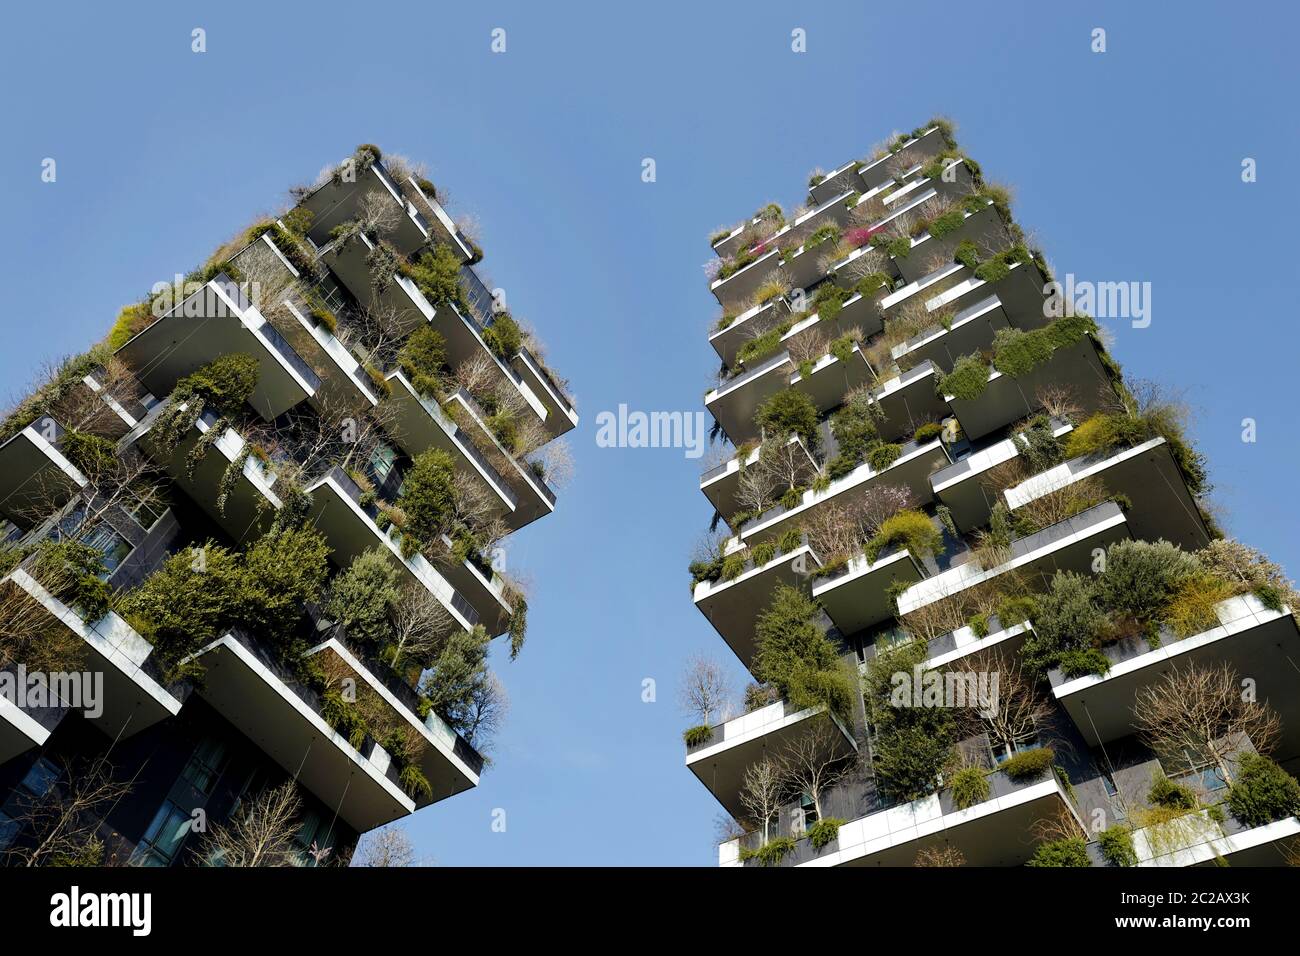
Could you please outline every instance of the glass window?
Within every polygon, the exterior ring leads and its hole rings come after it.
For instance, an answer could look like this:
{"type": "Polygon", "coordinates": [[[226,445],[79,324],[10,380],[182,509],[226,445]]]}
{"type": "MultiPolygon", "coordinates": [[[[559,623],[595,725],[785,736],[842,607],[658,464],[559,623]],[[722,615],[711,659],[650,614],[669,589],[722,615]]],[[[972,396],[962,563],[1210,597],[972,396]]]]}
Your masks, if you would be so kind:
{"type": "Polygon", "coordinates": [[[106,524],[102,524],[84,536],[83,542],[101,552],[106,571],[103,577],[110,576],[132,550],[131,543],[110,526],[106,524]]]}
{"type": "Polygon", "coordinates": [[[21,824],[4,811],[0,811],[0,849],[7,848],[12,842],[21,828],[21,824]]]}
{"type": "Polygon", "coordinates": [[[182,772],[182,776],[203,794],[210,794],[224,768],[226,752],[225,744],[218,739],[209,737],[200,742],[182,772]]]}
{"type": "Polygon", "coordinates": [[[815,803],[810,795],[801,792],[800,797],[800,808],[803,813],[803,819],[805,828],[818,821],[818,816],[815,803]]]}
{"type": "Polygon", "coordinates": [[[380,442],[370,456],[369,468],[376,485],[382,485],[396,464],[397,451],[386,443],[380,442]]]}
{"type": "Polygon", "coordinates": [[[126,508],[127,512],[137,524],[146,530],[152,528],[162,516],[164,512],[160,502],[154,499],[153,493],[148,493],[143,497],[137,497],[133,504],[126,508]]]}
{"type": "Polygon", "coordinates": [[[42,757],[36,761],[21,782],[21,786],[35,796],[42,797],[49,793],[57,783],[60,775],[58,769],[46,759],[42,757]]]}
{"type": "Polygon", "coordinates": [[[170,864],[191,828],[191,816],[173,802],[165,801],[155,815],[132,858],[132,864],[139,866],[165,866],[170,864]]]}
{"type": "MultiPolygon", "coordinates": [[[[294,838],[298,851],[296,864],[305,867],[315,867],[320,865],[311,853],[313,845],[319,850],[331,847],[329,824],[316,811],[308,810],[303,813],[301,824],[294,838]]],[[[323,861],[328,862],[328,857],[323,861]]]]}
{"type": "Polygon", "coordinates": [[[1208,793],[1225,788],[1228,784],[1221,771],[1217,766],[1207,766],[1199,769],[1182,773],[1174,777],[1174,781],[1190,787],[1198,793],[1208,793]]]}

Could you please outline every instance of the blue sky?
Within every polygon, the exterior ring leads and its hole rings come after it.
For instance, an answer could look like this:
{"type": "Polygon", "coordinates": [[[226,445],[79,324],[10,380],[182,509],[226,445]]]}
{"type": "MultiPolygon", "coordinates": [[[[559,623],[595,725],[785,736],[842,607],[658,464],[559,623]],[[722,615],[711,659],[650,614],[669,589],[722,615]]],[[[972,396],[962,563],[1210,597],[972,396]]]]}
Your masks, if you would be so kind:
{"type": "Polygon", "coordinates": [[[888,135],[944,112],[988,178],[1014,186],[1016,214],[1062,275],[1153,283],[1151,326],[1116,328],[1114,352],[1129,375],[1182,385],[1200,413],[1193,433],[1208,456],[1229,531],[1300,571],[1295,518],[1267,504],[1295,472],[1291,400],[1299,341],[1291,282],[1298,194],[1288,161],[1300,152],[1289,100],[1297,86],[1294,11],[1230,5],[1078,4],[885,5],[765,2],[615,5],[391,3],[380,5],[322,3],[292,14],[277,4],[228,2],[200,14],[180,4],[16,5],[0,41],[0,98],[7,128],[0,164],[6,226],[0,240],[6,306],[0,313],[0,394],[7,398],[31,378],[36,360],[80,351],[156,281],[187,271],[260,211],[274,211],[287,190],[367,140],[428,163],[432,178],[481,223],[486,272],[548,344],[551,363],[571,379],[584,422],[572,436],[578,471],[554,515],[517,535],[508,560],[533,578],[529,645],[516,663],[500,662],[514,710],[480,789],[419,813],[409,824],[421,852],[444,864],[711,864],[714,800],[684,767],[674,684],[689,653],[730,654],[688,598],[687,553],[710,519],[694,462],[677,450],[596,448],[595,419],[601,409],[698,410],[716,363],[705,334],[717,311],[703,275],[708,233],[772,200],[797,205],[811,167],[834,168],[888,135]],[[1258,160],[1258,183],[1240,182],[1242,158],[1258,160]],[[1106,28],[1108,52],[1090,53],[1092,28],[1106,28]],[[208,53],[190,52],[192,28],[206,29],[208,53]],[[39,181],[44,157],[57,159],[57,183],[39,181]],[[1257,443],[1240,441],[1242,418],[1258,421],[1257,443]],[[489,52],[492,28],[506,29],[506,53],[489,52]],[[807,30],[807,53],[790,52],[793,28],[807,30]],[[657,680],[658,703],[642,703],[643,679],[657,680]],[[657,182],[640,180],[645,157],[656,160],[657,182]],[[506,810],[506,832],[491,830],[493,808],[506,810]]]}

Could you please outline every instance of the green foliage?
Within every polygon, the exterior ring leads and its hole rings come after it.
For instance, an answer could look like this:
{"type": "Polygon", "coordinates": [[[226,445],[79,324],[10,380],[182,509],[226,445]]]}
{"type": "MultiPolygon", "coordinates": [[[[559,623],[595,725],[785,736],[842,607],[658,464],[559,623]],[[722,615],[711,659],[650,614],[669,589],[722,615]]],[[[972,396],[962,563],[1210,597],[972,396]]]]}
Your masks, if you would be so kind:
{"type": "Polygon", "coordinates": [[[721,576],[724,581],[730,581],[740,576],[747,567],[749,556],[746,551],[737,551],[727,555],[722,559],[721,576]]]}
{"type": "Polygon", "coordinates": [[[773,838],[756,850],[752,850],[745,848],[741,849],[740,858],[742,862],[755,859],[763,866],[777,866],[783,858],[795,850],[795,841],[793,837],[786,836],[773,838]]]}
{"type": "Polygon", "coordinates": [[[1188,787],[1171,780],[1161,772],[1155,772],[1153,776],[1151,785],[1147,795],[1148,802],[1154,806],[1169,810],[1190,811],[1197,808],[1198,801],[1194,792],[1188,787]]]}
{"type": "Polygon", "coordinates": [[[1059,318],[1048,325],[1028,332],[1014,328],[1002,328],[995,334],[993,366],[999,371],[1013,377],[1022,376],[1049,359],[1055,351],[1071,346],[1097,330],[1095,323],[1090,317],[1082,315],[1072,315],[1059,318]]]}
{"type": "Polygon", "coordinates": [[[446,343],[442,334],[431,326],[422,324],[405,342],[398,354],[398,364],[418,394],[432,396],[442,395],[445,378],[449,370],[447,360],[446,343]]]}
{"type": "Polygon", "coordinates": [[[802,546],[803,542],[803,531],[799,528],[787,528],[780,536],[777,540],[777,547],[783,553],[790,553],[802,546]]]}
{"type": "Polygon", "coordinates": [[[496,314],[491,323],[483,333],[483,339],[493,353],[503,361],[510,361],[520,350],[523,344],[523,334],[517,323],[509,313],[501,312],[496,314]]]}
{"type": "Polygon", "coordinates": [[[936,391],[942,395],[950,395],[959,400],[974,401],[982,395],[988,381],[989,367],[979,354],[968,354],[957,359],[951,372],[939,378],[936,384],[936,391]]]}
{"type": "Polygon", "coordinates": [[[755,567],[760,567],[765,565],[772,561],[776,556],[777,547],[775,542],[771,541],[767,541],[754,545],[751,550],[752,559],[755,567]]]}
{"type": "Polygon", "coordinates": [[[1019,442],[1019,454],[1031,472],[1037,473],[1057,465],[1065,456],[1065,444],[1062,438],[1055,435],[1051,420],[1045,415],[1036,415],[1017,434],[1019,442]]]}
{"type": "Polygon", "coordinates": [[[952,775],[950,784],[954,803],[958,809],[966,809],[988,800],[990,795],[990,785],[985,771],[978,767],[966,767],[957,771],[952,775]]]}
{"type": "Polygon", "coordinates": [[[812,309],[819,315],[819,320],[826,321],[832,320],[838,316],[844,303],[850,296],[850,292],[837,286],[832,282],[826,282],[818,288],[812,299],[812,309]]]}
{"type": "Polygon", "coordinates": [[[777,688],[795,710],[824,705],[841,717],[850,713],[855,692],[855,681],[843,665],[836,647],[827,636],[819,621],[820,611],[817,605],[801,592],[782,584],[776,588],[770,604],[758,617],[756,625],[756,651],[751,669],[756,678],[777,688]]]}
{"type": "Polygon", "coordinates": [[[691,727],[683,732],[683,739],[685,744],[688,748],[699,746],[708,742],[713,739],[713,731],[711,726],[706,724],[691,727]]]}
{"type": "Polygon", "coordinates": [[[408,518],[403,538],[410,538],[417,550],[433,547],[441,535],[454,530],[455,508],[455,463],[450,454],[440,449],[430,448],[416,456],[404,480],[399,504],[408,518]]]}
{"type": "Polygon", "coordinates": [[[807,836],[811,845],[815,850],[820,851],[836,839],[839,831],[846,821],[836,818],[824,818],[816,821],[807,829],[807,836]]]}
{"type": "Polygon", "coordinates": [[[417,800],[426,799],[432,796],[433,790],[431,783],[417,764],[408,762],[403,764],[399,772],[399,784],[408,795],[417,800]]]}
{"type": "Polygon", "coordinates": [[[51,594],[63,603],[77,609],[86,621],[95,622],[108,613],[112,590],[102,578],[107,576],[102,554],[98,549],[72,539],[53,540],[47,539],[39,547],[33,567],[33,575],[51,594]]]}
{"type": "Polygon", "coordinates": [[[853,291],[867,299],[881,289],[889,290],[891,282],[889,275],[883,272],[869,273],[855,284],[853,291]]]}
{"type": "Polygon", "coordinates": [[[941,552],[943,546],[942,533],[924,513],[908,508],[882,521],[879,531],[864,545],[864,553],[869,561],[874,563],[888,547],[897,546],[905,548],[918,560],[941,552]]]}
{"type": "Polygon", "coordinates": [[[1261,826],[1300,813],[1300,783],[1273,760],[1254,752],[1241,752],[1238,757],[1236,778],[1230,787],[1226,802],[1232,815],[1248,827],[1261,826]]]}
{"type": "Polygon", "coordinates": [[[329,549],[322,534],[310,526],[272,529],[252,543],[243,556],[243,596],[242,622],[260,635],[288,658],[292,656],[296,625],[302,620],[304,604],[320,599],[327,579],[329,549]]]}
{"type": "Polygon", "coordinates": [[[736,359],[737,365],[745,365],[766,357],[775,352],[780,346],[782,337],[788,328],[778,327],[769,330],[763,334],[747,341],[737,352],[736,359]]]}
{"type": "Polygon", "coordinates": [[[152,321],[152,313],[148,302],[125,305],[120,311],[105,341],[109,349],[115,351],[124,345],[139,332],[148,327],[152,321]]]}
{"type": "Polygon", "coordinates": [[[1064,676],[1070,679],[1088,675],[1103,676],[1109,672],[1111,662],[1100,649],[1091,647],[1083,649],[1073,649],[1062,652],[1059,657],[1059,666],[1064,676]]]}
{"type": "Polygon", "coordinates": [[[1098,577],[1098,596],[1107,608],[1115,612],[1131,615],[1140,621],[1154,620],[1160,617],[1184,582],[1202,569],[1195,556],[1166,541],[1149,542],[1133,540],[1124,540],[1111,545],[1106,552],[1105,572],[1098,577]]]}
{"type": "Polygon", "coordinates": [[[942,433],[942,426],[936,422],[928,422],[918,426],[913,435],[913,440],[919,444],[924,444],[941,437],[942,433]]]}
{"type": "Polygon", "coordinates": [[[423,252],[414,264],[402,260],[397,263],[397,269],[404,276],[414,282],[430,304],[436,308],[450,304],[463,313],[467,308],[460,280],[460,259],[447,243],[436,243],[430,251],[423,252]]]}
{"type": "Polygon", "coordinates": [[[251,397],[258,381],[259,367],[256,359],[250,355],[241,353],[230,353],[219,357],[179,380],[174,393],[185,399],[192,395],[202,398],[206,404],[219,410],[224,414],[234,412],[251,397]]]}
{"type": "Polygon", "coordinates": [[[482,626],[477,626],[471,631],[458,631],[449,636],[435,657],[421,684],[421,691],[430,702],[430,706],[456,733],[469,733],[475,722],[473,702],[490,676],[486,665],[487,647],[490,639],[482,626]]]}
{"type": "Polygon", "coordinates": [[[349,638],[364,647],[376,650],[382,647],[392,636],[390,616],[400,597],[398,572],[387,550],[377,547],[361,553],[333,580],[324,612],[343,626],[349,638]]]}
{"type": "Polygon", "coordinates": [[[818,415],[816,407],[809,397],[796,389],[789,388],[772,395],[761,404],[755,415],[755,423],[764,430],[769,439],[782,437],[792,434],[799,435],[811,450],[817,447],[817,433],[818,415]]]}
{"type": "Polygon", "coordinates": [[[973,270],[979,265],[979,250],[977,245],[971,239],[966,239],[959,243],[956,248],[954,254],[955,260],[965,266],[973,270]]]}
{"type": "Polygon", "coordinates": [[[510,660],[516,659],[526,640],[528,604],[526,598],[518,592],[512,592],[508,596],[511,603],[512,611],[508,626],[508,632],[510,639],[510,660]]]}
{"type": "Polygon", "coordinates": [[[1030,750],[1021,751],[1000,764],[999,769],[1015,782],[1023,782],[1035,780],[1051,768],[1055,760],[1055,752],[1049,747],[1040,747],[1030,750]]]}
{"type": "Polygon", "coordinates": [[[1033,855],[1026,865],[1032,867],[1087,867],[1092,865],[1087,853],[1086,843],[1083,837],[1068,837],[1041,843],[1036,847],[1033,855]]]}
{"type": "Polygon", "coordinates": [[[1103,856],[1111,866],[1120,867],[1129,867],[1136,866],[1138,861],[1133,844],[1131,832],[1127,826],[1122,824],[1115,824],[1098,834],[1098,842],[1103,856]]]}
{"type": "Polygon", "coordinates": [[[1139,414],[1098,412],[1074,428],[1066,439],[1066,456],[1073,457],[1101,453],[1114,449],[1131,447],[1157,436],[1164,438],[1192,494],[1200,494],[1205,490],[1207,478],[1205,460],[1186,438],[1183,424],[1173,407],[1160,406],[1139,414]]]}
{"type": "Polygon", "coordinates": [[[118,460],[117,447],[115,443],[99,436],[73,430],[69,430],[64,432],[59,444],[60,452],[83,474],[92,477],[105,474],[114,468],[118,460]]]}
{"type": "Polygon", "coordinates": [[[831,416],[832,430],[839,448],[837,455],[828,465],[827,473],[832,480],[838,480],[851,472],[864,460],[871,449],[880,444],[876,421],[867,394],[857,394],[831,416]]]}
{"type": "Polygon", "coordinates": [[[936,239],[941,239],[960,228],[965,220],[965,214],[962,209],[956,208],[941,214],[928,222],[928,230],[931,236],[936,239]]]}
{"type": "Polygon", "coordinates": [[[1083,650],[1093,647],[1110,626],[1106,613],[1096,606],[1096,585],[1093,579],[1071,572],[1059,571],[1054,575],[1047,592],[1037,598],[1037,613],[1033,616],[1034,632],[1027,637],[1022,647],[1022,654],[1030,667],[1043,671],[1057,664],[1062,653],[1071,650],[1083,650]]]}
{"type": "Polygon", "coordinates": [[[890,467],[902,455],[902,445],[882,442],[871,448],[866,457],[873,471],[880,472],[890,467]]]}
{"type": "Polygon", "coordinates": [[[978,638],[985,638],[989,633],[989,625],[988,616],[983,613],[977,613],[970,618],[968,624],[973,634],[978,638]]]}
{"type": "Polygon", "coordinates": [[[889,800],[911,801],[934,792],[938,777],[952,762],[955,727],[953,712],[947,708],[909,706],[910,700],[897,707],[894,698],[897,675],[911,676],[917,666],[926,667],[926,643],[918,641],[880,649],[868,664],[863,680],[863,693],[868,719],[875,732],[872,742],[872,769],[882,796],[889,800]]]}

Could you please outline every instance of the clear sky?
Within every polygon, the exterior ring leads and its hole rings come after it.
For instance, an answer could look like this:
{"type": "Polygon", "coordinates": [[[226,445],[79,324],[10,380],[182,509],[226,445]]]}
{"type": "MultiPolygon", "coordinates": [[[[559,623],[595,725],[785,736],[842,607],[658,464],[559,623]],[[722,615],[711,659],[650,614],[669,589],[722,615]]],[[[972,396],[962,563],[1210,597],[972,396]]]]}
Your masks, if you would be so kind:
{"type": "Polygon", "coordinates": [[[698,410],[717,361],[705,338],[717,310],[700,267],[711,256],[706,236],[771,200],[797,205],[812,167],[832,168],[940,112],[958,122],[958,139],[991,179],[1014,186],[1016,216],[1061,273],[1096,281],[1151,281],[1151,326],[1116,326],[1114,351],[1128,375],[1186,386],[1229,530],[1300,573],[1297,521],[1277,494],[1294,485],[1297,332],[1294,282],[1297,131],[1294,5],[1079,3],[884,4],[836,3],[471,4],[227,3],[197,13],[193,4],[11,4],[0,40],[0,96],[4,120],[0,396],[19,392],[39,361],[82,350],[155,283],[202,262],[218,243],[363,141],[425,161],[458,212],[479,219],[487,274],[549,345],[550,362],[571,380],[584,422],[571,436],[579,470],[553,516],[519,533],[507,560],[533,578],[529,643],[518,662],[499,662],[514,710],[480,788],[419,813],[409,823],[421,853],[443,864],[712,864],[715,801],[685,768],[674,684],[690,652],[730,653],[688,598],[687,555],[712,513],[698,489],[699,464],[676,450],[597,448],[594,421],[602,409],[698,410]],[[1107,53],[1090,52],[1092,28],[1106,29],[1107,53]],[[1257,160],[1258,182],[1241,182],[1242,158],[1257,160]],[[207,53],[191,53],[192,28],[206,29],[207,53]],[[43,158],[57,160],[57,182],[40,182],[43,158]],[[807,53],[791,52],[792,29],[807,30],[807,53]],[[1257,420],[1258,442],[1240,440],[1245,417],[1257,420]],[[490,32],[506,30],[506,53],[492,54],[490,32]],[[658,702],[642,703],[643,679],[657,681],[658,702]],[[655,159],[657,182],[642,182],[643,159],[655,159]],[[493,808],[506,810],[506,832],[491,830],[493,808]]]}

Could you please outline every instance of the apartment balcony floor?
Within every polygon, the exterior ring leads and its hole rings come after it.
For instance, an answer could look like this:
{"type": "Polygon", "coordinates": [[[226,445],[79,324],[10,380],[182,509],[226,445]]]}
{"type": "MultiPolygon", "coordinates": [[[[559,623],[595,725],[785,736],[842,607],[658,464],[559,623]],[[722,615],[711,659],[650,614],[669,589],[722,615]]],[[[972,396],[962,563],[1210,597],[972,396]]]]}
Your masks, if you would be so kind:
{"type": "MultiPolygon", "coordinates": [[[[713,506],[724,518],[728,518],[741,507],[736,498],[740,490],[740,479],[744,470],[758,462],[762,451],[761,447],[753,447],[744,458],[743,463],[739,454],[704,473],[700,483],[701,490],[713,506]]],[[[792,435],[787,441],[787,446],[797,446],[800,459],[806,459],[809,475],[814,474],[818,467],[817,460],[808,449],[803,439],[792,435]]]]}

